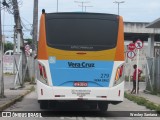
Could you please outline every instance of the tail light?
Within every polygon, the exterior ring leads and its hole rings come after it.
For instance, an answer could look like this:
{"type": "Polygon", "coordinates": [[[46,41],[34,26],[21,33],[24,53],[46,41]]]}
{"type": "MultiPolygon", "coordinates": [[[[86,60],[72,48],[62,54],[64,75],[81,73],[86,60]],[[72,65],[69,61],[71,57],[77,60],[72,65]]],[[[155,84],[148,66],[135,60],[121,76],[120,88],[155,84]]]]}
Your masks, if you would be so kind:
{"type": "Polygon", "coordinates": [[[39,66],[40,75],[43,76],[43,74],[42,65],[40,63],[39,66]]]}
{"type": "Polygon", "coordinates": [[[119,80],[120,77],[122,77],[123,69],[123,65],[119,67],[118,68],[116,74],[115,80],[119,80]]]}
{"type": "Polygon", "coordinates": [[[45,68],[42,64],[39,63],[39,67],[40,75],[42,78],[46,80],[47,78],[47,76],[45,68]]]}
{"type": "Polygon", "coordinates": [[[46,71],[44,65],[43,67],[43,75],[44,79],[47,79],[46,71]]]}

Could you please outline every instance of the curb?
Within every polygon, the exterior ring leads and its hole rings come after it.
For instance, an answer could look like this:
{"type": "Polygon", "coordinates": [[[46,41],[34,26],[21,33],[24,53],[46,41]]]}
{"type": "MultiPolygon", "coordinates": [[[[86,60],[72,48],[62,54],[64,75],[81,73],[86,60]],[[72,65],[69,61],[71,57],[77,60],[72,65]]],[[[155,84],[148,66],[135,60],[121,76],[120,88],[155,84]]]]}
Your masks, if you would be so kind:
{"type": "Polygon", "coordinates": [[[18,101],[19,101],[28,94],[32,92],[34,88],[34,86],[31,86],[26,92],[22,94],[17,96],[17,97],[12,99],[5,103],[1,105],[0,106],[0,111],[2,111],[6,109],[17,102],[18,101]]]}
{"type": "Polygon", "coordinates": [[[160,114],[160,104],[157,104],[143,97],[130,94],[126,92],[125,91],[124,96],[125,98],[131,101],[132,101],[137,104],[143,106],[145,106],[147,109],[154,110],[159,114],[160,114]]]}

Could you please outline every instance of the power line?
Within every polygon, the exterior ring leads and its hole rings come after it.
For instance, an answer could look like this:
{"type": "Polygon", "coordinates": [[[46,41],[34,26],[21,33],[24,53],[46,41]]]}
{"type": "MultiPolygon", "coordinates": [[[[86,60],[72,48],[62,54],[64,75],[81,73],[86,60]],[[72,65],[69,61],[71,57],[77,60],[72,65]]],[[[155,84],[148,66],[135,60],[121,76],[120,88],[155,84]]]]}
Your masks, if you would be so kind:
{"type": "MultiPolygon", "coordinates": [[[[94,7],[92,6],[83,6],[84,8],[84,12],[87,12],[87,7],[94,7]]],[[[83,7],[81,5],[78,6],[83,7]]]]}
{"type": "Polygon", "coordinates": [[[32,25],[30,22],[23,17],[21,17],[22,19],[28,23],[28,25],[32,25]]]}
{"type": "Polygon", "coordinates": [[[31,29],[28,29],[25,24],[24,24],[22,20],[21,21],[23,28],[25,28],[27,30],[31,31],[31,29]]]}
{"type": "MultiPolygon", "coordinates": [[[[7,26],[5,27],[10,26],[8,27],[12,26],[13,27],[15,25],[11,25],[7,24],[9,25],[1,25],[3,26],[7,26]]],[[[25,26],[32,26],[32,24],[25,24],[25,26]]]]}
{"type": "Polygon", "coordinates": [[[81,3],[82,5],[81,4],[82,10],[83,13],[84,11],[84,5],[85,3],[89,3],[89,1],[84,1],[86,2],[82,1],[73,1],[76,3],[81,3]]]}
{"type": "MultiPolygon", "coordinates": [[[[33,30],[29,29],[27,30],[23,30],[21,31],[27,32],[31,32],[33,30]]],[[[14,32],[14,30],[4,30],[4,32],[14,32]]]]}

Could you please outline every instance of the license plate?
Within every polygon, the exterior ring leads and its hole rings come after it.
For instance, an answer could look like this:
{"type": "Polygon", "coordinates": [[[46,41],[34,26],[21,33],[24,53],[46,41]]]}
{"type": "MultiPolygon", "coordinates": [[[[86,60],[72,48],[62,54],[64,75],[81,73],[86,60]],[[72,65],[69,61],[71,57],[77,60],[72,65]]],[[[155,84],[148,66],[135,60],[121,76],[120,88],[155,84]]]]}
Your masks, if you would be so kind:
{"type": "Polygon", "coordinates": [[[87,87],[88,85],[88,83],[86,82],[74,82],[74,86],[77,87],[87,87]]]}

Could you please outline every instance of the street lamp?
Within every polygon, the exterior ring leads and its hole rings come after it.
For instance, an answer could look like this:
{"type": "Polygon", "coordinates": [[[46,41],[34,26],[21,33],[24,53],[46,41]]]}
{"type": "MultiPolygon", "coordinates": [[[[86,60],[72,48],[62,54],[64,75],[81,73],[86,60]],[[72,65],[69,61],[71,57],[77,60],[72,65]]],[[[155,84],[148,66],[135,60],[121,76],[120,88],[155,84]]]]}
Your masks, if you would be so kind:
{"type": "Polygon", "coordinates": [[[125,3],[125,1],[114,1],[116,2],[112,2],[118,5],[118,16],[119,14],[119,6],[121,3],[125,3]]]}
{"type": "Polygon", "coordinates": [[[57,0],[57,13],[58,11],[58,7],[59,1],[57,0]]]}

